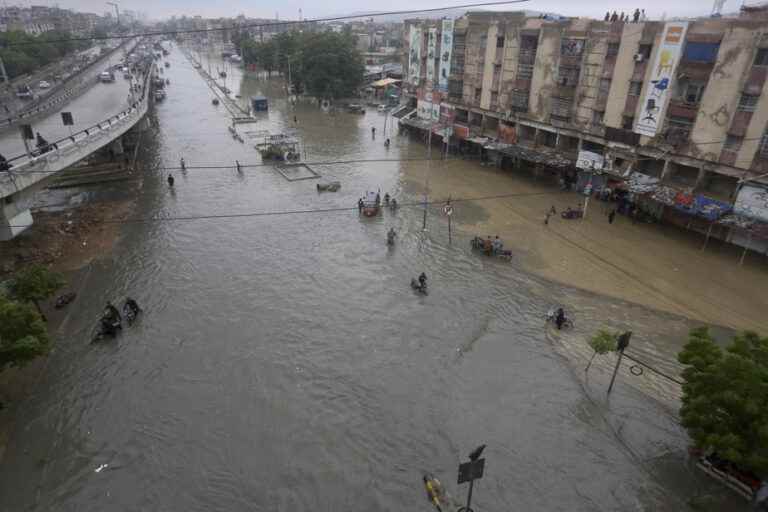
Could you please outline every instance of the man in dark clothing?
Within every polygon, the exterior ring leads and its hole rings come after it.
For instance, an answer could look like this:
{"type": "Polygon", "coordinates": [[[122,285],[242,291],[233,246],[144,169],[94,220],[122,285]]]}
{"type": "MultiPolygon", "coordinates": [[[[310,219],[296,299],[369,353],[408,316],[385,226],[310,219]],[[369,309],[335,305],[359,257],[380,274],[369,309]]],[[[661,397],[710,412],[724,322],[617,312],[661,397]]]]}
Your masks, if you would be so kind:
{"type": "Polygon", "coordinates": [[[616,209],[614,209],[609,213],[608,218],[609,224],[612,224],[615,218],[616,213],[616,209]]]}
{"type": "Polygon", "coordinates": [[[640,15],[640,11],[637,7],[633,14],[633,23],[637,23],[639,21],[640,15]]]}
{"type": "Polygon", "coordinates": [[[175,180],[172,174],[169,174],[167,178],[168,183],[170,187],[172,187],[174,186],[174,182],[175,180]]]}
{"type": "Polygon", "coordinates": [[[608,22],[610,19],[610,12],[606,12],[604,19],[604,21],[608,22]]]}
{"type": "Polygon", "coordinates": [[[422,272],[419,277],[418,280],[421,287],[422,288],[424,288],[426,286],[427,278],[426,274],[423,272],[422,272]]]}
{"type": "Polygon", "coordinates": [[[558,308],[555,318],[555,322],[558,329],[558,330],[562,329],[563,326],[566,320],[563,308],[558,308]]]}
{"type": "Polygon", "coordinates": [[[618,15],[616,11],[614,11],[611,16],[610,21],[612,22],[616,22],[618,19],[618,15]]]}

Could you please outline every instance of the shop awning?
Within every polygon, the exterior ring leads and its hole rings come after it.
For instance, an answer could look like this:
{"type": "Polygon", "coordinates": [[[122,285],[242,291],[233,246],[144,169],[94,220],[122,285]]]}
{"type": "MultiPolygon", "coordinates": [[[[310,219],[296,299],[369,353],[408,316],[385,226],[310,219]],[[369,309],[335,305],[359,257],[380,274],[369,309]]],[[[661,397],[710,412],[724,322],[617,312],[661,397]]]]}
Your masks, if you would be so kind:
{"type": "Polygon", "coordinates": [[[402,81],[402,80],[395,79],[389,78],[385,78],[376,81],[370,84],[372,87],[377,88],[387,87],[387,86],[396,84],[402,81]]]}

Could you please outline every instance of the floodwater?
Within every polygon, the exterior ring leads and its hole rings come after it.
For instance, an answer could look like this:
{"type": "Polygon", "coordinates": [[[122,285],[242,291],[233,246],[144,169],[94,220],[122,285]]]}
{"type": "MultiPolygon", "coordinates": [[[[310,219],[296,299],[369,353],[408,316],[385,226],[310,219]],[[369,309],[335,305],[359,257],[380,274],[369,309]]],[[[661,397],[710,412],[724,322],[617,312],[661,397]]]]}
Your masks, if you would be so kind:
{"type": "MultiPolygon", "coordinates": [[[[681,318],[554,284],[526,273],[514,263],[486,259],[469,251],[467,236],[456,234],[448,245],[445,220],[430,209],[428,231],[422,231],[422,210],[412,207],[362,220],[353,205],[366,190],[388,191],[404,204],[419,200],[398,162],[359,162],[309,166],[326,178],[343,182],[338,193],[317,193],[315,180],[289,181],[269,166],[247,167],[238,175],[233,163],[260,164],[256,150],[231,138],[225,109],[211,105],[213,94],[179,50],[173,49],[167,100],[155,108],[156,128],[143,135],[146,176],[135,218],[172,220],[127,223],[113,256],[84,269],[77,279],[79,296],[56,334],[57,343],[41,381],[23,408],[0,470],[0,511],[61,511],[430,510],[421,481],[423,472],[435,473],[453,497],[464,500],[466,485],[456,486],[456,468],[477,445],[487,443],[485,475],[474,488],[474,510],[684,510],[691,496],[718,493],[719,488],[704,487],[685,459],[686,436],[674,417],[680,388],[648,372],[635,377],[624,364],[609,401],[605,394],[613,358],[598,358],[586,379],[583,370],[589,354],[584,337],[601,326],[608,311],[612,329],[633,328],[633,355],[674,374],[680,370],[670,361],[691,324],[681,318]],[[141,319],[116,339],[91,346],[87,340],[103,303],[131,295],[145,308],[141,319]],[[575,312],[576,328],[560,333],[544,326],[543,315],[556,302],[575,312]],[[415,296],[408,281],[423,270],[429,275],[430,296],[415,296]],[[183,155],[188,167],[169,191],[164,167],[176,166],[183,155]],[[352,210],[255,216],[220,217],[260,212],[347,209],[352,210]],[[390,226],[398,231],[397,245],[389,250],[384,242],[390,226]]],[[[383,148],[384,115],[369,109],[367,115],[327,114],[308,101],[291,109],[277,80],[241,78],[231,69],[228,86],[239,85],[243,97],[262,92],[270,98],[270,110],[256,125],[240,125],[239,132],[296,129],[307,162],[418,158],[426,152],[421,144],[392,134],[392,148],[383,148]]],[[[483,201],[465,207],[481,218],[483,201]]],[[[439,162],[431,163],[431,180],[439,180],[439,162]]],[[[720,502],[733,511],[739,502],[720,502]]]]}

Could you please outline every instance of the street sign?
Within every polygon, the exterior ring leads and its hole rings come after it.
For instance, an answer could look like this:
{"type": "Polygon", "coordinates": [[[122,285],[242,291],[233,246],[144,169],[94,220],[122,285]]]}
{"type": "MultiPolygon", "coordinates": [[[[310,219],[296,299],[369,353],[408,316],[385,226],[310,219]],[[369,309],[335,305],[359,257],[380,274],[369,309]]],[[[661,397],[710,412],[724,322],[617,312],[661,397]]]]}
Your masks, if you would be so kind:
{"type": "Polygon", "coordinates": [[[448,216],[451,216],[453,212],[453,208],[452,205],[448,204],[446,204],[443,209],[444,214],[448,216]]]}
{"type": "Polygon", "coordinates": [[[70,112],[61,112],[62,122],[63,120],[63,125],[67,126],[71,126],[74,124],[73,119],[72,113],[70,112]]]}
{"type": "Polygon", "coordinates": [[[483,458],[475,461],[472,461],[460,464],[458,475],[458,484],[460,484],[482,478],[484,470],[485,459],[483,458]]]}

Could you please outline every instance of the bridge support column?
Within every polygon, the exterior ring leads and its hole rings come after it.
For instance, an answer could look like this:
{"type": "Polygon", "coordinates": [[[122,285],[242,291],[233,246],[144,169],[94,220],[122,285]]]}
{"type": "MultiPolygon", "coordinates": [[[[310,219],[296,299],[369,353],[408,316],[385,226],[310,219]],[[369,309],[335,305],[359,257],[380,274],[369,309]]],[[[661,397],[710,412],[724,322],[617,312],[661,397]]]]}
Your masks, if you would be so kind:
{"type": "Polygon", "coordinates": [[[16,202],[17,196],[21,196],[22,194],[11,195],[0,199],[0,241],[5,241],[10,240],[27,229],[33,224],[33,220],[31,210],[24,205],[16,202]]]}

